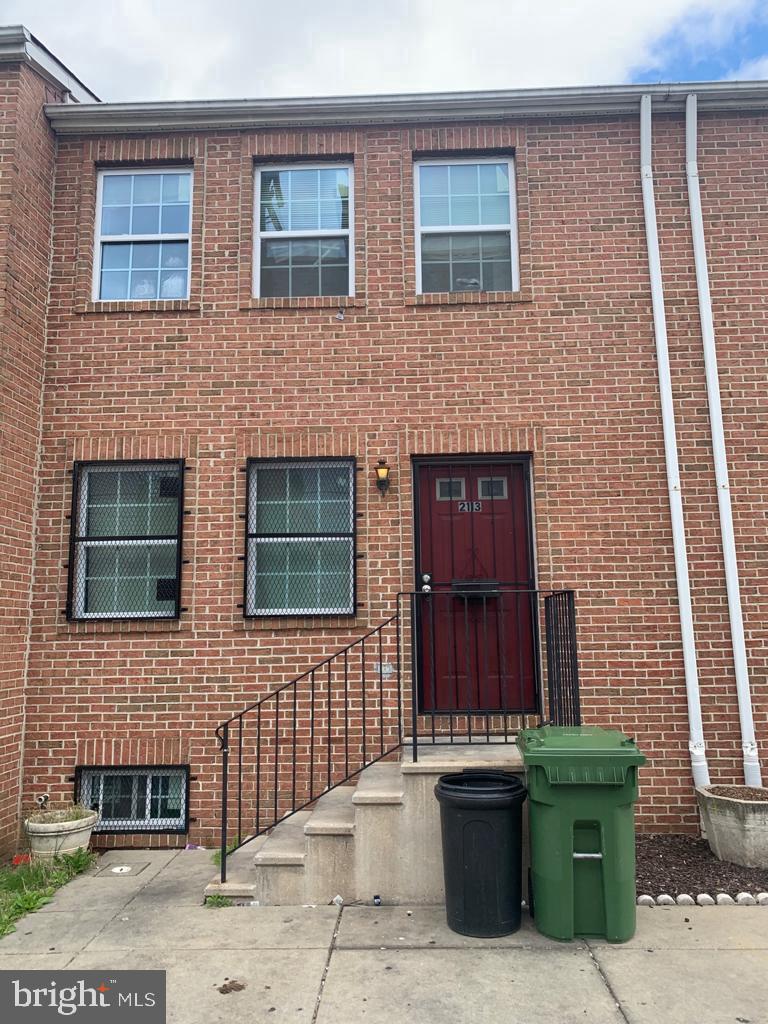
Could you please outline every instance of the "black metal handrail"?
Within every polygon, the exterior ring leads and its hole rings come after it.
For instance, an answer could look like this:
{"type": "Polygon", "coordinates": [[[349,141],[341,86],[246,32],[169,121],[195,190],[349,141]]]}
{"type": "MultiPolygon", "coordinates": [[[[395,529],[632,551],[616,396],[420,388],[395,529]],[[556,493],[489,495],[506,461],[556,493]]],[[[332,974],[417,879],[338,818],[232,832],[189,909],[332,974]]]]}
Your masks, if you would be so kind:
{"type": "Polygon", "coordinates": [[[394,614],[331,656],[238,712],[217,727],[222,763],[220,854],[221,882],[227,881],[227,856],[403,746],[405,721],[410,720],[413,760],[417,761],[419,743],[435,744],[509,742],[530,717],[565,725],[580,724],[574,592],[519,589],[497,585],[399,593],[394,614]],[[405,666],[410,666],[409,708],[403,706],[405,666]],[[547,700],[540,654],[543,619],[547,700]],[[236,828],[229,842],[231,817],[236,828]],[[234,811],[229,790],[234,785],[234,811]]]}

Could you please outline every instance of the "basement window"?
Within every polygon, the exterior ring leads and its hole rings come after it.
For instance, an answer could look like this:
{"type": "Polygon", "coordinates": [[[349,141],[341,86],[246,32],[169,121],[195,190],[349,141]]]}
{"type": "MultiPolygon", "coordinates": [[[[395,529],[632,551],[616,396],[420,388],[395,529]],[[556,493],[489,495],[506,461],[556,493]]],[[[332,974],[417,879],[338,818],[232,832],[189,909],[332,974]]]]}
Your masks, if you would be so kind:
{"type": "Polygon", "coordinates": [[[514,167],[513,159],[454,159],[418,162],[415,167],[417,272],[417,293],[431,293],[511,291],[519,289],[514,167]]]}
{"type": "Polygon", "coordinates": [[[268,460],[252,459],[248,461],[247,538],[245,573],[245,616],[324,615],[352,615],[355,611],[355,535],[354,531],[355,463],[352,458],[314,460],[268,460]]]}
{"type": "Polygon", "coordinates": [[[178,618],[179,604],[183,499],[183,460],[165,460],[154,462],[84,462],[75,464],[71,526],[67,613],[69,619],[121,619],[178,618]]]}
{"type": "Polygon", "coordinates": [[[258,297],[285,297],[318,296],[346,297],[354,294],[353,221],[353,175],[351,165],[329,165],[320,166],[260,167],[255,174],[256,218],[257,231],[254,252],[254,294],[258,297]]]}
{"type": "Polygon", "coordinates": [[[107,170],[99,172],[97,192],[97,221],[93,299],[98,301],[186,300],[189,296],[189,266],[192,171],[185,169],[138,169],[130,172],[107,170]]]}
{"type": "Polygon", "coordinates": [[[75,775],[75,801],[100,813],[100,817],[93,832],[110,833],[149,832],[170,833],[186,833],[188,829],[189,766],[106,766],[88,767],[78,766],[75,775]]]}

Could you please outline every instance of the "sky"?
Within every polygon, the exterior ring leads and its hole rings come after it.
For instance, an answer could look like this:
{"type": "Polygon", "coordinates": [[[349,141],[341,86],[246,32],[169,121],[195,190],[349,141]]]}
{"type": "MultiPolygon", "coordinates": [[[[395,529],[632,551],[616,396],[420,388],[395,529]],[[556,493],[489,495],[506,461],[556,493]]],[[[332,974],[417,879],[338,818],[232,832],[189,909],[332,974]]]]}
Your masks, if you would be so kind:
{"type": "Polygon", "coordinates": [[[23,24],[103,100],[120,101],[309,96],[515,88],[619,83],[768,78],[768,0],[382,0],[215,0],[0,0],[0,24],[23,24]]]}

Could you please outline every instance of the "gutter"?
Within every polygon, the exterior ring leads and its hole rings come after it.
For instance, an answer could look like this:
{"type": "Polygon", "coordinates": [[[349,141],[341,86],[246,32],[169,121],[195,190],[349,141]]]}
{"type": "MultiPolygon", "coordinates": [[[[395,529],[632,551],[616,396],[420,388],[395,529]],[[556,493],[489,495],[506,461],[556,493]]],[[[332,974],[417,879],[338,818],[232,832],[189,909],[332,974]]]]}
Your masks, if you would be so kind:
{"type": "Polygon", "coordinates": [[[54,130],[60,134],[168,131],[225,128],[253,128],[303,126],[385,124],[420,124],[449,121],[614,115],[619,114],[635,115],[641,95],[653,95],[665,112],[683,114],[687,95],[694,87],[707,111],[758,110],[768,111],[768,82],[717,82],[695,84],[630,85],[439,93],[269,99],[242,99],[170,102],[50,104],[44,108],[54,130]]]}
{"type": "Polygon", "coordinates": [[[712,447],[713,453],[729,615],[742,744],[744,780],[746,785],[759,787],[763,784],[755,734],[747,660],[727,461],[719,382],[717,358],[697,160],[697,95],[691,92],[686,99],[686,171],[704,361],[712,447]]]}
{"type": "Polygon", "coordinates": [[[652,94],[646,93],[641,97],[640,122],[641,178],[649,267],[667,479],[670,505],[674,561],[677,588],[689,725],[689,750],[694,786],[709,785],[710,781],[704,739],[685,532],[668,344],[652,165],[652,94]]]}

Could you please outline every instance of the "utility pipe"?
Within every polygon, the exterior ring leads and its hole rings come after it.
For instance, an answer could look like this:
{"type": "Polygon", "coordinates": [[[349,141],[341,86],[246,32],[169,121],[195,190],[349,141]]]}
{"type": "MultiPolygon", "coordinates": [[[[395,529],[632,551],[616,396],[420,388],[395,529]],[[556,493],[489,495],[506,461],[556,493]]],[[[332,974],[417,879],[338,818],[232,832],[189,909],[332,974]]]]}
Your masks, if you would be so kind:
{"type": "Polygon", "coordinates": [[[710,784],[703,730],[684,523],[668,345],[652,166],[652,94],[645,94],[641,97],[640,114],[640,136],[641,178],[659,384],[666,469],[670,506],[674,560],[681,630],[689,724],[689,749],[693,779],[696,786],[710,784]]]}
{"type": "Polygon", "coordinates": [[[762,783],[761,771],[755,734],[745,641],[724,432],[714,329],[697,160],[697,95],[691,92],[686,98],[686,173],[705,371],[710,427],[715,472],[728,607],[742,744],[744,780],[747,785],[760,787],[762,783]]]}

